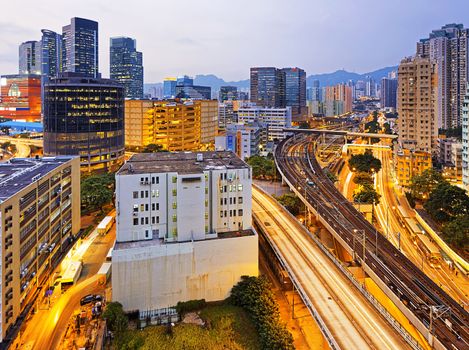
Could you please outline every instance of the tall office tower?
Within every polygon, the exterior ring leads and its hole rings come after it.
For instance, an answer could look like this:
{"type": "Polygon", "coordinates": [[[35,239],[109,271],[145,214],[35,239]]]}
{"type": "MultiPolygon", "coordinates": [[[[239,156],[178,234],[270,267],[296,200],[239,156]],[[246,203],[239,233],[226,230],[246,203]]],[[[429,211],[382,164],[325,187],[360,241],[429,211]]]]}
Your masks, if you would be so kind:
{"type": "Polygon", "coordinates": [[[311,90],[311,101],[319,101],[321,100],[321,96],[320,81],[318,80],[313,80],[311,90]]]}
{"type": "Polygon", "coordinates": [[[94,78],[86,74],[72,73],[63,73],[60,77],[52,80],[45,86],[44,113],[44,155],[79,155],[82,172],[96,172],[115,171],[124,162],[124,88],[114,80],[94,78]]]}
{"type": "Polygon", "coordinates": [[[468,192],[469,190],[469,83],[467,83],[465,96],[462,109],[462,158],[463,184],[468,192]]]}
{"type": "Polygon", "coordinates": [[[23,75],[32,74],[37,75],[41,74],[41,41],[28,41],[23,43],[19,47],[19,74],[23,75]]]}
{"type": "Polygon", "coordinates": [[[374,80],[372,77],[368,77],[366,78],[365,87],[365,96],[374,97],[376,97],[376,93],[377,93],[376,89],[376,85],[374,80]]]}
{"type": "Polygon", "coordinates": [[[468,82],[469,66],[469,53],[468,51],[469,29],[464,28],[462,24],[447,24],[440,29],[432,31],[427,38],[420,40],[417,44],[417,55],[421,57],[429,58],[436,63],[437,67],[438,81],[437,102],[438,126],[443,129],[461,126],[462,106],[466,90],[466,83],[468,82]]]}
{"type": "Polygon", "coordinates": [[[176,86],[193,86],[193,78],[190,77],[186,75],[182,76],[179,76],[176,81],[176,86]]]}
{"type": "Polygon", "coordinates": [[[233,100],[237,100],[238,98],[238,91],[236,86],[221,86],[220,89],[219,97],[219,101],[222,102],[233,100]]]}
{"type": "Polygon", "coordinates": [[[184,75],[185,76],[178,77],[176,83],[176,96],[174,97],[186,99],[201,100],[211,100],[211,87],[205,86],[201,86],[193,85],[193,80],[191,77],[184,75]]]}
{"type": "Polygon", "coordinates": [[[384,108],[390,107],[391,108],[396,108],[397,104],[396,105],[397,97],[397,79],[383,78],[382,77],[381,84],[381,107],[384,108]]]}
{"type": "Polygon", "coordinates": [[[116,239],[112,259],[112,299],[121,302],[125,311],[139,310],[139,318],[177,316],[175,307],[178,302],[199,299],[210,301],[222,300],[229,296],[230,291],[243,275],[258,276],[258,237],[251,227],[252,174],[251,167],[231,152],[176,152],[138,153],[131,157],[116,174],[116,192],[117,222],[116,239]]]}
{"type": "Polygon", "coordinates": [[[62,56],[63,72],[73,72],[85,74],[97,78],[99,69],[98,60],[99,47],[98,42],[98,23],[93,21],[76,17],[71,19],[71,24],[63,27],[63,33],[62,37],[63,41],[62,56]]]}
{"type": "Polygon", "coordinates": [[[131,99],[136,99],[143,98],[143,68],[142,53],[137,51],[136,50],[136,40],[126,37],[116,37],[110,39],[110,78],[119,82],[124,86],[125,92],[125,97],[131,99]]]}
{"type": "Polygon", "coordinates": [[[170,99],[175,98],[176,94],[176,89],[177,79],[173,77],[168,77],[170,78],[165,78],[163,82],[163,98],[166,99],[170,99]]]}
{"type": "Polygon", "coordinates": [[[399,117],[397,121],[399,129],[399,143],[402,148],[417,151],[421,151],[431,153],[436,151],[436,142],[438,134],[438,129],[436,115],[436,99],[437,77],[435,66],[430,59],[417,57],[413,58],[406,58],[401,61],[398,70],[398,111],[399,117]]]}
{"type": "Polygon", "coordinates": [[[294,68],[283,68],[282,72],[284,75],[284,90],[285,96],[284,101],[286,107],[291,107],[291,111],[293,120],[296,120],[302,117],[307,117],[306,100],[306,74],[304,70],[296,67],[294,68]]]}
{"type": "Polygon", "coordinates": [[[43,83],[47,82],[52,78],[56,78],[62,70],[62,36],[55,32],[45,29],[41,30],[42,34],[41,44],[42,52],[41,56],[42,60],[42,69],[43,83]]]}
{"type": "Polygon", "coordinates": [[[0,212],[2,216],[2,225],[0,225],[0,234],[2,238],[2,248],[0,252],[0,262],[2,266],[0,277],[1,302],[0,307],[0,341],[16,336],[19,327],[35,301],[39,291],[42,295],[50,286],[51,278],[56,278],[54,271],[71,247],[74,240],[80,229],[80,175],[78,158],[68,156],[53,158],[13,158],[1,164],[0,171],[0,212]]]}
{"type": "Polygon", "coordinates": [[[255,67],[250,69],[250,101],[261,107],[281,108],[285,107],[285,75],[281,70],[274,67],[255,67]]]}

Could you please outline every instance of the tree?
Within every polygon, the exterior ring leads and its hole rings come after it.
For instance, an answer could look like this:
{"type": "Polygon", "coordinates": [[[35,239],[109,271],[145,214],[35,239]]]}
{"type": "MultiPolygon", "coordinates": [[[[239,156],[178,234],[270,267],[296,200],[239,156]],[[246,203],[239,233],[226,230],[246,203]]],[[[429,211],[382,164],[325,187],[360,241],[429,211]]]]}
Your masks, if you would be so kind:
{"type": "Polygon", "coordinates": [[[302,129],[309,129],[310,127],[309,123],[306,121],[301,121],[299,124],[299,128],[302,129]]]}
{"type": "Polygon", "coordinates": [[[428,201],[424,205],[424,207],[431,216],[437,221],[441,223],[448,222],[459,217],[469,215],[469,197],[464,190],[456,186],[450,185],[448,182],[444,181],[437,186],[430,194],[428,201]]]}
{"type": "Polygon", "coordinates": [[[303,209],[303,205],[301,201],[295,194],[291,193],[287,193],[280,196],[274,196],[274,198],[286,208],[290,213],[294,215],[298,215],[301,211],[303,209]]]}
{"type": "Polygon", "coordinates": [[[353,182],[356,184],[362,185],[367,184],[371,184],[373,183],[373,179],[371,175],[369,173],[365,172],[357,172],[353,179],[353,182]]]}
{"type": "Polygon", "coordinates": [[[324,172],[326,176],[327,176],[330,181],[334,183],[338,181],[338,177],[334,174],[328,169],[325,169],[324,172]]]}
{"type": "Polygon", "coordinates": [[[106,321],[107,327],[113,332],[117,333],[121,333],[126,330],[128,325],[128,321],[126,316],[123,310],[123,305],[118,302],[111,302],[107,304],[107,305],[103,314],[103,317],[106,321]]]}
{"type": "Polygon", "coordinates": [[[410,187],[411,193],[414,198],[423,199],[428,198],[430,192],[434,189],[440,184],[446,182],[446,181],[440,173],[434,169],[430,168],[425,170],[419,175],[414,175],[411,179],[410,183],[410,187]]]}
{"type": "Polygon", "coordinates": [[[355,193],[353,195],[354,202],[360,203],[371,204],[378,204],[381,196],[376,191],[372,185],[370,184],[365,183],[365,184],[359,186],[358,191],[355,193]]]}
{"type": "Polygon", "coordinates": [[[146,145],[142,151],[144,153],[153,153],[162,152],[163,150],[163,146],[159,144],[148,144],[147,147],[146,145]]]}
{"type": "Polygon", "coordinates": [[[354,172],[358,171],[359,172],[365,172],[369,173],[374,172],[378,172],[381,168],[381,162],[378,158],[374,157],[370,150],[366,150],[364,154],[352,155],[348,161],[349,169],[354,172]]]}
{"type": "Polygon", "coordinates": [[[258,179],[274,179],[276,174],[275,165],[274,161],[272,157],[264,157],[255,155],[247,159],[247,163],[252,167],[253,174],[253,178],[258,179]]]}
{"type": "Polygon", "coordinates": [[[464,249],[469,247],[469,214],[465,214],[467,215],[460,216],[443,226],[443,231],[444,237],[447,242],[456,246],[460,248],[464,249]]]}
{"type": "Polygon", "coordinates": [[[90,211],[98,209],[98,208],[102,210],[103,206],[111,201],[113,197],[114,191],[114,185],[115,181],[113,172],[100,175],[94,175],[83,178],[81,182],[81,204],[85,209],[85,211],[90,211]]]}

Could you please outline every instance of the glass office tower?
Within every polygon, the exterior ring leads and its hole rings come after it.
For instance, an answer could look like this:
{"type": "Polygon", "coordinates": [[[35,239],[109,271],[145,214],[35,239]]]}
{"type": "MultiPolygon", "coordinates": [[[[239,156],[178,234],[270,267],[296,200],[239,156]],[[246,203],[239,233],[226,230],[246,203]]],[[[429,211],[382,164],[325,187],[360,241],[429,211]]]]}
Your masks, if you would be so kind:
{"type": "Polygon", "coordinates": [[[251,102],[255,103],[260,107],[281,108],[285,107],[285,75],[282,70],[272,67],[255,67],[250,69],[250,80],[251,102]]]}
{"type": "Polygon", "coordinates": [[[110,77],[123,85],[125,89],[125,97],[131,99],[139,99],[143,98],[143,70],[142,53],[137,51],[136,50],[136,40],[126,37],[110,38],[110,77]]]}
{"type": "Polygon", "coordinates": [[[292,113],[292,118],[303,116],[307,114],[306,107],[306,74],[304,70],[299,68],[283,68],[282,70],[285,76],[285,107],[291,107],[292,113]]]}

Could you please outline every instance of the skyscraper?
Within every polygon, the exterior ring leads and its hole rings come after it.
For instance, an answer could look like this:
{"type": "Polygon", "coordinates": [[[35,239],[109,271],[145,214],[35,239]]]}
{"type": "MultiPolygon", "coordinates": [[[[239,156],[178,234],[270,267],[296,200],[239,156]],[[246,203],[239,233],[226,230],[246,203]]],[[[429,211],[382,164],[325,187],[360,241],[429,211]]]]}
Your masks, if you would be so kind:
{"type": "Polygon", "coordinates": [[[466,90],[466,83],[468,82],[469,60],[468,44],[469,36],[469,29],[465,29],[462,24],[447,24],[440,29],[432,31],[427,38],[420,40],[417,44],[417,55],[421,57],[430,58],[437,66],[438,81],[437,100],[438,126],[443,129],[461,126],[462,106],[466,90]]]}
{"type": "Polygon", "coordinates": [[[41,41],[28,41],[23,43],[19,47],[19,74],[33,74],[37,75],[41,74],[41,41]]]}
{"type": "Polygon", "coordinates": [[[44,29],[42,30],[41,49],[41,64],[43,80],[43,83],[48,81],[52,78],[58,77],[58,75],[62,69],[62,36],[54,31],[44,29]]]}
{"type": "Polygon", "coordinates": [[[176,94],[176,87],[177,79],[173,77],[168,77],[170,78],[165,78],[163,82],[163,97],[164,99],[168,99],[175,98],[176,94]]]}
{"type": "Polygon", "coordinates": [[[462,113],[462,165],[463,179],[462,177],[463,184],[469,192],[469,83],[467,83],[465,97],[463,102],[462,113]]]}
{"type": "Polygon", "coordinates": [[[255,103],[261,107],[281,108],[285,108],[285,75],[281,70],[274,67],[255,67],[250,69],[250,98],[251,102],[255,103]]]}
{"type": "Polygon", "coordinates": [[[73,72],[85,74],[92,77],[97,77],[99,68],[98,63],[98,23],[94,21],[76,17],[71,19],[71,24],[63,27],[63,33],[62,37],[63,41],[62,55],[63,71],[66,72],[73,72]]]}
{"type": "Polygon", "coordinates": [[[237,100],[237,87],[235,86],[222,86],[220,87],[219,100],[220,102],[224,102],[230,100],[237,100]]]}
{"type": "Polygon", "coordinates": [[[291,107],[292,118],[295,119],[301,117],[306,116],[306,74],[304,70],[296,67],[294,68],[283,68],[282,71],[284,75],[285,89],[284,87],[285,97],[284,99],[286,107],[291,107]]]}
{"type": "Polygon", "coordinates": [[[201,86],[193,85],[193,78],[185,75],[177,78],[176,85],[176,95],[175,97],[179,98],[194,99],[201,100],[199,99],[207,100],[211,100],[211,87],[205,86],[201,86]]]}
{"type": "Polygon", "coordinates": [[[396,108],[397,84],[397,79],[383,78],[382,77],[381,84],[381,107],[384,108],[388,107],[392,108],[396,108]]]}
{"type": "Polygon", "coordinates": [[[118,81],[124,86],[126,98],[135,99],[143,98],[143,70],[142,53],[137,51],[136,50],[136,40],[126,37],[110,38],[110,78],[118,81]]]}

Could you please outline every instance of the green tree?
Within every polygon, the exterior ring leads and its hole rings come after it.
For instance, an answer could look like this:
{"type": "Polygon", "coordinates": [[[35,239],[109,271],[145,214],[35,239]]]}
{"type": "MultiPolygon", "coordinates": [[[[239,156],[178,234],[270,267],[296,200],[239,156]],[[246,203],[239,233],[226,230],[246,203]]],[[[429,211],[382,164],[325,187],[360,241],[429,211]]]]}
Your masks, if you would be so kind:
{"type": "Polygon", "coordinates": [[[119,334],[127,330],[128,320],[123,310],[123,306],[118,302],[111,302],[107,304],[107,305],[103,314],[103,317],[106,321],[107,326],[111,331],[119,334]]]}
{"type": "Polygon", "coordinates": [[[102,209],[104,205],[112,201],[114,191],[115,183],[114,173],[107,173],[100,175],[94,175],[88,176],[83,178],[81,182],[81,204],[85,211],[90,211],[98,209],[102,209]]]}
{"type": "Polygon", "coordinates": [[[330,181],[334,183],[338,181],[338,177],[334,174],[328,169],[325,169],[324,171],[325,175],[329,178],[330,181]]]}
{"type": "Polygon", "coordinates": [[[443,231],[444,237],[447,242],[456,246],[460,248],[465,249],[469,248],[469,214],[465,214],[467,215],[460,216],[448,223],[443,226],[443,231]]]}
{"type": "Polygon", "coordinates": [[[307,121],[303,121],[299,123],[299,128],[302,129],[309,129],[310,127],[309,123],[307,121]]]}
{"type": "Polygon", "coordinates": [[[304,206],[300,199],[294,194],[292,193],[287,193],[280,196],[274,196],[274,198],[286,208],[291,214],[296,215],[297,215],[303,210],[304,206]]]}
{"type": "Polygon", "coordinates": [[[365,183],[365,184],[359,186],[359,191],[353,194],[354,203],[355,202],[359,203],[374,204],[378,204],[381,196],[376,191],[372,185],[370,184],[365,183]]]}
{"type": "Polygon", "coordinates": [[[414,175],[411,179],[410,183],[410,187],[411,193],[414,198],[421,199],[425,199],[429,197],[430,192],[434,189],[440,184],[446,182],[446,181],[440,173],[434,169],[430,168],[425,170],[419,175],[414,175]]]}
{"type": "Polygon", "coordinates": [[[159,144],[149,144],[143,148],[142,152],[145,153],[153,153],[162,152],[163,150],[163,146],[159,144]]]}
{"type": "Polygon", "coordinates": [[[437,185],[437,186],[430,194],[428,201],[424,203],[424,207],[431,216],[437,221],[441,223],[448,222],[458,217],[469,215],[469,197],[464,190],[456,186],[451,185],[446,181],[437,185]]]}
{"type": "Polygon", "coordinates": [[[371,175],[367,172],[357,172],[354,177],[352,181],[356,184],[371,184],[373,183],[373,179],[371,175]]]}
{"type": "Polygon", "coordinates": [[[253,175],[254,179],[273,179],[276,175],[275,163],[272,157],[264,157],[255,155],[247,159],[247,163],[252,167],[253,175]]]}
{"type": "Polygon", "coordinates": [[[352,155],[348,162],[349,169],[354,172],[358,171],[359,172],[365,172],[369,173],[374,172],[378,172],[381,168],[381,161],[377,158],[373,156],[371,150],[367,150],[362,154],[352,155]]]}

